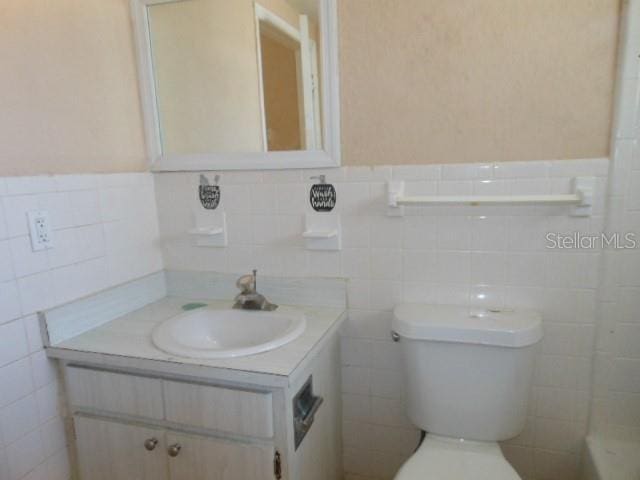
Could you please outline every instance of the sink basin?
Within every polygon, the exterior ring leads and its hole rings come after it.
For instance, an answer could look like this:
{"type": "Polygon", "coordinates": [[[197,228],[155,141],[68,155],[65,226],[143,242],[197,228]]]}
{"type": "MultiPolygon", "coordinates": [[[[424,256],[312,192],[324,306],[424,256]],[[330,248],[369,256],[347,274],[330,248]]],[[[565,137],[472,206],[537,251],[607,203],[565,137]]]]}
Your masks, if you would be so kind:
{"type": "Polygon", "coordinates": [[[185,313],[169,319],[157,326],[152,333],[152,340],[156,347],[168,353],[184,357],[209,359],[237,357],[250,355],[275,349],[292,341],[302,334],[307,324],[303,313],[291,312],[272,312],[237,310],[231,309],[223,310],[206,308],[185,313]]]}

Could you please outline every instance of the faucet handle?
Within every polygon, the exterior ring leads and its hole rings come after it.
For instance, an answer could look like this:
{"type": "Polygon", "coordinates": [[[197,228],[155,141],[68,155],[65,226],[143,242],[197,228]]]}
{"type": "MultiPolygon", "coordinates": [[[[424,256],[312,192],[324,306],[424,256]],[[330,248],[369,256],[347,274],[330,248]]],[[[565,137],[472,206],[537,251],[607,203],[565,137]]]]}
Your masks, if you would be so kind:
{"type": "Polygon", "coordinates": [[[255,269],[254,273],[241,276],[236,283],[237,288],[239,288],[243,294],[252,293],[256,291],[256,284],[255,269]]]}

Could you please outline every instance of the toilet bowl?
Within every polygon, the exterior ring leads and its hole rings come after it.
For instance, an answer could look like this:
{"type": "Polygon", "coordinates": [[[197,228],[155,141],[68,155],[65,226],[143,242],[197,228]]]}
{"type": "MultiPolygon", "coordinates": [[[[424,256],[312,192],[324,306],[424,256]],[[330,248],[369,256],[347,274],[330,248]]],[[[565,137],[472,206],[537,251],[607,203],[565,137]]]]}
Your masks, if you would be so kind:
{"type": "Polygon", "coordinates": [[[493,442],[480,442],[460,440],[432,435],[427,435],[418,450],[402,467],[396,476],[395,480],[520,480],[519,476],[504,457],[497,443],[493,442]]]}
{"type": "Polygon", "coordinates": [[[427,433],[423,443],[397,474],[396,480],[516,480],[520,478],[504,457],[497,442],[517,436],[523,430],[526,417],[535,347],[542,337],[541,319],[539,313],[529,310],[487,310],[458,306],[403,304],[395,307],[392,326],[395,339],[400,342],[405,380],[407,414],[412,423],[427,433]]]}

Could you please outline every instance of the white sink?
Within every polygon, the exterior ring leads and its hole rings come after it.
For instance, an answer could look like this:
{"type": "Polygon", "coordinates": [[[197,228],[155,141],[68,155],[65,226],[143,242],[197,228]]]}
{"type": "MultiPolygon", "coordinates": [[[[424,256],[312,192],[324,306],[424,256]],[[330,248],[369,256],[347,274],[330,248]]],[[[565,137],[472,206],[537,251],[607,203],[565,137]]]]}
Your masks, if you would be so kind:
{"type": "Polygon", "coordinates": [[[306,321],[303,313],[291,312],[273,312],[238,310],[229,309],[225,310],[204,308],[185,313],[169,319],[157,326],[152,333],[152,340],[156,347],[168,353],[184,357],[211,359],[236,357],[250,355],[275,349],[292,341],[302,334],[306,326],[306,321]]]}

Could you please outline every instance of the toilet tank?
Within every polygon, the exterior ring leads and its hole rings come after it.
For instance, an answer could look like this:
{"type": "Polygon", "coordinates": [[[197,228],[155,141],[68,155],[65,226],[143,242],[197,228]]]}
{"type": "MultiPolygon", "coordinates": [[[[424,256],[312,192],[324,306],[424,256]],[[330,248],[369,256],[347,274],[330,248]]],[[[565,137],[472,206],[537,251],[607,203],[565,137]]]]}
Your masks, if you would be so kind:
{"type": "Polygon", "coordinates": [[[407,413],[411,421],[420,428],[432,434],[482,441],[499,441],[517,436],[524,428],[534,361],[535,346],[543,336],[540,315],[531,310],[486,310],[457,306],[403,304],[395,307],[392,327],[401,346],[405,379],[407,413]]]}

